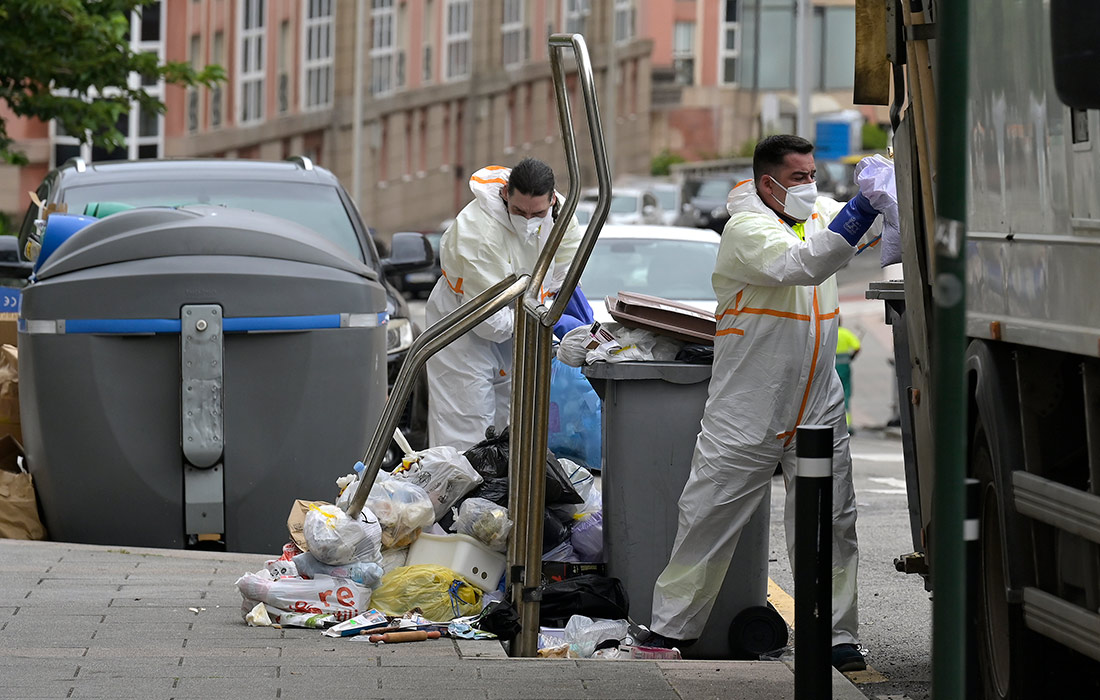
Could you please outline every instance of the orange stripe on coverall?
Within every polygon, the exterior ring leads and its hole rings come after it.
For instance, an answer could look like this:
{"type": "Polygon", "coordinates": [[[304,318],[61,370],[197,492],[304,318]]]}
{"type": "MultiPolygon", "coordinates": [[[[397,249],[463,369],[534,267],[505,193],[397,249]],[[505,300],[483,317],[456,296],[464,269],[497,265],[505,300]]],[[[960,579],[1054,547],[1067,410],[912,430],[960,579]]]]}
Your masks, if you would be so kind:
{"type": "MultiPolygon", "coordinates": [[[[814,327],[816,341],[814,348],[808,380],[803,395],[795,425],[801,425],[810,392],[812,387],[821,346],[821,318],[818,307],[818,294],[816,286],[813,293],[814,327]]],[[[784,447],[789,446],[795,435],[794,430],[785,434],[780,434],[777,438],[785,437],[784,447]]]]}
{"type": "Polygon", "coordinates": [[[446,272],[442,270],[442,274],[448,285],[456,294],[463,294],[463,278],[458,278],[456,284],[452,284],[446,272]]]}

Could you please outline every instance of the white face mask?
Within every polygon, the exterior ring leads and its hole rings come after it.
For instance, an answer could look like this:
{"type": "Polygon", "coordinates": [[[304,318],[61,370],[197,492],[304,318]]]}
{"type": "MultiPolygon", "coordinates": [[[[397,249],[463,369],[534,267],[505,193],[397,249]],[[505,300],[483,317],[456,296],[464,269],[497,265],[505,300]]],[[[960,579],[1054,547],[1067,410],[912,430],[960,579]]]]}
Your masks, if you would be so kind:
{"type": "Polygon", "coordinates": [[[511,222],[513,230],[522,238],[526,240],[539,233],[540,228],[546,221],[550,217],[542,218],[534,218],[528,219],[520,215],[510,213],[509,218],[511,222]]]}
{"type": "MultiPolygon", "coordinates": [[[[783,206],[784,214],[798,221],[805,221],[811,216],[815,202],[818,196],[816,182],[806,183],[789,188],[784,187],[772,177],[772,183],[787,193],[783,206]]],[[[772,195],[778,204],[778,198],[772,195]]]]}

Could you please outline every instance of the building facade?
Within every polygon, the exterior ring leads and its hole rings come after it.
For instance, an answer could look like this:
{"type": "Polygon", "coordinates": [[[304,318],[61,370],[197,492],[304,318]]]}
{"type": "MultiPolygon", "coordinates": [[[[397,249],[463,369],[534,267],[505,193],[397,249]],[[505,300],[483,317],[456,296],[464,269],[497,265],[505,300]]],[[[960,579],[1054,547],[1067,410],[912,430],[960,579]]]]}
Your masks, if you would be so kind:
{"type": "MultiPolygon", "coordinates": [[[[639,33],[653,40],[653,67],[651,137],[654,154],[666,150],[692,160],[740,155],[764,134],[796,131],[797,100],[796,83],[796,52],[797,0],[648,0],[640,6],[639,33]]],[[[808,77],[811,92],[810,111],[815,119],[830,119],[854,109],[875,123],[889,121],[883,108],[855,106],[852,102],[855,43],[855,0],[810,0],[812,73],[808,77]]]]}
{"type": "MultiPolygon", "coordinates": [[[[23,168],[0,167],[0,210],[17,217],[28,207],[27,196],[49,169],[76,155],[90,162],[124,158],[173,157],[223,157],[277,159],[302,154],[334,172],[353,195],[367,223],[382,233],[435,228],[472,198],[466,183],[470,174],[486,164],[511,165],[527,155],[548,161],[559,175],[559,190],[569,187],[546,40],[550,34],[563,31],[583,33],[591,54],[607,145],[617,172],[645,172],[649,165],[650,42],[637,34],[638,0],[160,0],[132,18],[131,40],[139,50],[156,52],[164,60],[223,65],[229,80],[214,88],[189,89],[160,83],[144,86],[165,101],[165,115],[140,114],[136,106],[118,125],[128,137],[125,147],[114,152],[82,145],[53,125],[5,116],[8,129],[31,162],[23,168]]],[[[581,96],[574,73],[568,77],[583,186],[595,185],[581,96]]]]}

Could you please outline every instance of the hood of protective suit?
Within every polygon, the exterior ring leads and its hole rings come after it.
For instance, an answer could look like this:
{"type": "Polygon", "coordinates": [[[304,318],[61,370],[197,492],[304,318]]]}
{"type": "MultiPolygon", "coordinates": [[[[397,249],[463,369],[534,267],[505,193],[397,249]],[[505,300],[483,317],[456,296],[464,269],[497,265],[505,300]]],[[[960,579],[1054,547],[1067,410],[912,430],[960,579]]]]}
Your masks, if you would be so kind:
{"type": "Polygon", "coordinates": [[[511,222],[509,218],[507,208],[501,195],[501,188],[507,185],[510,176],[511,168],[503,166],[491,165],[480,169],[470,177],[470,187],[475,198],[482,210],[511,231],[511,222]]]}
{"type": "Polygon", "coordinates": [[[753,212],[771,215],[778,217],[777,213],[765,204],[757,191],[754,179],[747,179],[738,182],[728,195],[726,207],[728,212],[731,216],[744,212],[753,212]]]}

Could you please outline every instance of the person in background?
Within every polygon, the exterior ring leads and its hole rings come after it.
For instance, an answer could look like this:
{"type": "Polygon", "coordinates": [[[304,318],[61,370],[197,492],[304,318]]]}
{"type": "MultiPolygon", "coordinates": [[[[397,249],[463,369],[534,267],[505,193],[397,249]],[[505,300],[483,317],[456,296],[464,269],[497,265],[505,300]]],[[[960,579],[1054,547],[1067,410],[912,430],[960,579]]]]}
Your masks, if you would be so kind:
{"type": "Polygon", "coordinates": [[[817,195],[812,143],[794,135],[765,137],[756,147],[753,164],[754,178],[737,184],[729,194],[727,208],[731,216],[724,229],[712,281],[718,302],[713,368],[704,414],[687,482],[680,497],[677,534],[669,562],[655,583],[650,644],[668,647],[688,644],[700,636],[721,588],[743,528],[762,501],[778,462],[782,467],[787,490],[785,521],[788,550],[793,570],[794,520],[795,430],[801,423],[833,426],[833,564],[832,665],[844,672],[867,667],[858,646],[856,509],[842,386],[835,370],[839,302],[835,273],[855,255],[855,247],[880,215],[861,193],[845,204],[817,195]]]}
{"type": "MultiPolygon", "coordinates": [[[[546,163],[528,157],[512,168],[490,165],[474,173],[469,182],[475,199],[464,207],[442,236],[439,251],[442,274],[429,296],[425,310],[426,324],[431,325],[510,274],[529,274],[551,232],[562,198],[555,191],[554,173],[546,163]]],[[[508,305],[427,360],[429,446],[447,445],[463,451],[483,440],[488,426],[501,431],[509,419],[514,306],[508,305]]],[[[569,222],[541,289],[542,298],[551,299],[558,291],[582,237],[575,219],[569,222]]],[[[592,313],[579,288],[553,331],[558,337],[585,321],[575,315],[577,307],[592,313]]]]}
{"type": "Polygon", "coordinates": [[[861,342],[856,334],[843,325],[843,318],[838,318],[838,331],[836,351],[836,369],[842,383],[847,426],[850,435],[854,435],[854,430],[852,426],[851,399],[852,395],[852,371],[851,364],[861,350],[861,342]]]}

